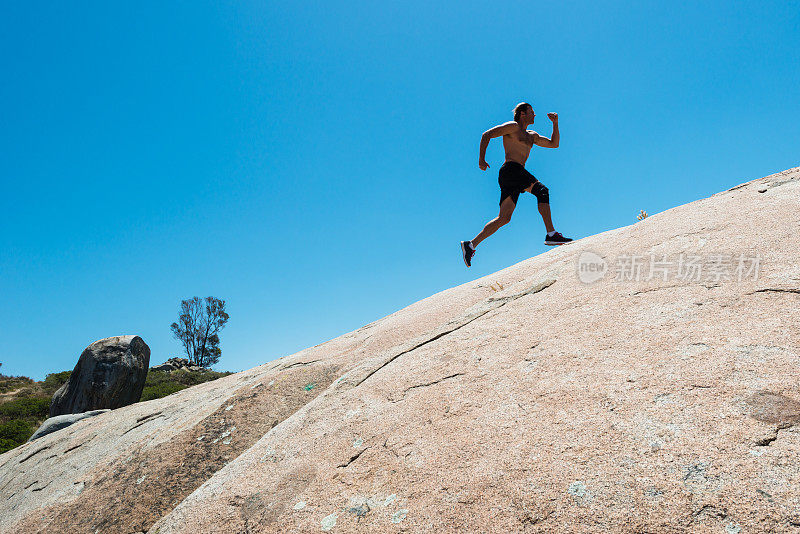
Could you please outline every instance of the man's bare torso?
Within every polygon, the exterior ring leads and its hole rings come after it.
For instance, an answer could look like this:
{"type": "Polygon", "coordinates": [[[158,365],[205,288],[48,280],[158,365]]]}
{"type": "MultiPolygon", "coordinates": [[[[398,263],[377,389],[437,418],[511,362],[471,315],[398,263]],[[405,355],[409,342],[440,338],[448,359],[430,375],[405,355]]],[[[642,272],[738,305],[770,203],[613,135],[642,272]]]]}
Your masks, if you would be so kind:
{"type": "Polygon", "coordinates": [[[505,160],[516,162],[524,166],[528,158],[535,139],[539,135],[535,132],[526,130],[516,123],[512,123],[517,126],[516,130],[510,134],[503,135],[503,144],[505,152],[505,160]]]}

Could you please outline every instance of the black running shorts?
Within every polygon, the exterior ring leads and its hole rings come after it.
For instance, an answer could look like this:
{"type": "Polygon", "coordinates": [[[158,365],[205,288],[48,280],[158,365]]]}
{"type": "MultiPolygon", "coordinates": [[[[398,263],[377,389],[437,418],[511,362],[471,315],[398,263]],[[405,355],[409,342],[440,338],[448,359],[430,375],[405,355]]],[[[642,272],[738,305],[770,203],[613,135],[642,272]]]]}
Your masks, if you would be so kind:
{"type": "Polygon", "coordinates": [[[500,205],[507,197],[511,197],[516,206],[519,195],[533,183],[532,193],[537,197],[539,203],[549,204],[549,194],[548,189],[523,167],[524,166],[516,162],[507,161],[500,167],[498,181],[501,191],[500,205]]]}

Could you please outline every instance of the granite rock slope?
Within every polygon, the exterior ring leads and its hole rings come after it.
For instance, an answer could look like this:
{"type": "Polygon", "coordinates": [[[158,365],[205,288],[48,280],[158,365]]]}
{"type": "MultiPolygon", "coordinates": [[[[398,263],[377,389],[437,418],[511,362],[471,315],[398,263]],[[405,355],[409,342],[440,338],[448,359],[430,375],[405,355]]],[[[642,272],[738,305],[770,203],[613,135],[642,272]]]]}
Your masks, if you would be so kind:
{"type": "Polygon", "coordinates": [[[492,292],[488,287],[471,284],[444,291],[343,336],[253,369],[189,388],[161,399],[129,405],[77,423],[0,455],[0,532],[84,532],[125,533],[145,531],[217,471],[325,389],[341,374],[363,360],[443,323],[492,292]]]}
{"type": "Polygon", "coordinates": [[[651,216],[641,222],[557,248],[479,280],[442,292],[356,331],[287,358],[153,401],[133,405],[88,419],[0,456],[0,530],[23,531],[194,533],[213,532],[800,532],[800,371],[800,168],[739,185],[719,194],[651,216]]]}
{"type": "Polygon", "coordinates": [[[217,473],[151,529],[151,533],[226,532],[740,532],[792,531],[800,527],[800,465],[796,461],[800,444],[800,292],[800,169],[793,169],[647,218],[641,222],[553,250],[497,273],[505,286],[422,336],[363,361],[217,473]],[[606,259],[609,274],[590,285],[579,282],[575,266],[586,251],[606,259]],[[654,276],[643,265],[640,280],[628,266],[634,256],[648,260],[655,254],[654,276]],[[700,264],[700,276],[686,266],[700,264]],[[676,272],[683,253],[682,277],[676,272]]]}

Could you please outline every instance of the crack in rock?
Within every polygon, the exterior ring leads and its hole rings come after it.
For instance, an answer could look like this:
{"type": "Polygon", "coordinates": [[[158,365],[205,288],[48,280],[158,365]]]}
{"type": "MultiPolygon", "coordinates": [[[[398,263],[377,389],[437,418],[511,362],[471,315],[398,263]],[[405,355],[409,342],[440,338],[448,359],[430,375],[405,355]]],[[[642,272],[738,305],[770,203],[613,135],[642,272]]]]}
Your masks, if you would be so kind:
{"type": "Polygon", "coordinates": [[[773,434],[757,440],[753,443],[757,446],[770,446],[773,442],[777,440],[779,432],[779,429],[775,429],[773,434]]]}
{"type": "Polygon", "coordinates": [[[525,296],[537,293],[557,282],[555,278],[548,278],[537,283],[525,290],[511,295],[494,297],[489,297],[488,302],[500,301],[504,304],[525,296]]]}
{"type": "Polygon", "coordinates": [[[721,510],[714,506],[708,504],[703,506],[698,510],[691,513],[688,523],[690,525],[701,519],[702,516],[713,517],[720,520],[724,520],[729,517],[725,509],[721,510]]]}
{"type": "Polygon", "coordinates": [[[61,454],[64,455],[86,444],[90,442],[93,438],[90,438],[90,439],[80,443],[77,445],[68,448],[61,454]]]}
{"type": "Polygon", "coordinates": [[[792,288],[762,288],[746,294],[751,295],[756,293],[771,292],[785,293],[800,294],[800,289],[792,288]]]}
{"type": "Polygon", "coordinates": [[[123,436],[128,433],[137,428],[149,422],[161,417],[167,417],[161,414],[153,414],[153,418],[148,418],[146,417],[142,420],[129,429],[124,432],[121,436],[123,436]]]}
{"type": "Polygon", "coordinates": [[[45,485],[37,488],[32,488],[31,490],[32,492],[36,492],[41,491],[47,487],[48,487],[51,482],[52,481],[48,481],[45,485]]]}
{"type": "Polygon", "coordinates": [[[557,280],[553,278],[546,278],[535,283],[527,289],[514,294],[498,297],[491,297],[474,305],[466,310],[462,315],[452,320],[409,343],[401,346],[411,346],[385,359],[385,361],[351,386],[356,388],[377,372],[401,356],[417,349],[455,331],[460,329],[490,312],[495,310],[521,297],[537,293],[554,284],[557,280]]]}
{"type": "Polygon", "coordinates": [[[322,359],[315,359],[317,360],[313,360],[306,362],[296,362],[285,366],[280,369],[280,371],[286,370],[289,369],[296,367],[308,365],[318,362],[323,361],[322,359]]]}
{"type": "Polygon", "coordinates": [[[400,400],[404,399],[409,391],[413,389],[426,387],[437,384],[443,381],[460,376],[464,376],[466,374],[459,372],[430,382],[416,385],[408,387],[403,391],[402,396],[400,400]]]}
{"type": "Polygon", "coordinates": [[[771,434],[763,438],[757,440],[753,443],[757,446],[769,446],[778,439],[780,430],[783,430],[791,427],[794,425],[792,423],[783,421],[779,424],[774,429],[771,434]]]}
{"type": "Polygon", "coordinates": [[[440,333],[431,338],[419,343],[408,349],[398,353],[370,372],[353,386],[356,387],[360,385],[378,371],[389,364],[396,359],[403,355],[413,351],[446,335],[465,326],[471,322],[491,311],[493,308],[484,311],[469,321],[453,328],[440,333]]]}
{"type": "Polygon", "coordinates": [[[20,460],[19,464],[21,464],[29,459],[35,455],[51,447],[51,445],[47,445],[33,452],[26,456],[21,460],[20,460]]]}
{"type": "Polygon", "coordinates": [[[345,468],[347,467],[362,455],[369,447],[366,447],[350,457],[348,461],[344,463],[337,466],[337,468],[345,468]]]}
{"type": "Polygon", "coordinates": [[[163,410],[144,416],[141,417],[136,420],[137,423],[145,421],[149,419],[157,416],[163,413],[163,410]]]}
{"type": "Polygon", "coordinates": [[[747,182],[740,184],[731,188],[725,191],[728,192],[733,191],[747,186],[751,184],[753,182],[747,182]]]}
{"type": "Polygon", "coordinates": [[[669,286],[662,286],[651,288],[634,291],[631,295],[633,296],[642,294],[652,292],[668,289],[672,289],[686,287],[681,285],[673,285],[669,286]]]}

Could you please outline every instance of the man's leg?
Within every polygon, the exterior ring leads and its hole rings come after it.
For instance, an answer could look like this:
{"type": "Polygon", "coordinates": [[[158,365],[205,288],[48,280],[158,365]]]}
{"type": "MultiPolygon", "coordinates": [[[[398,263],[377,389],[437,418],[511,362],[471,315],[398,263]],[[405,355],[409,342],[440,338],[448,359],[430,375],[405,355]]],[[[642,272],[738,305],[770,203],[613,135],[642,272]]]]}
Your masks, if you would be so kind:
{"type": "Polygon", "coordinates": [[[530,192],[536,196],[538,201],[538,210],[542,218],[547,231],[544,244],[549,246],[560,245],[573,241],[571,238],[566,238],[559,233],[555,231],[551,218],[549,199],[549,192],[546,186],[537,181],[529,188],[530,192]]]}
{"type": "Polygon", "coordinates": [[[550,206],[549,203],[543,203],[539,202],[538,205],[538,210],[543,220],[547,232],[549,233],[554,231],[554,227],[551,218],[550,206]]]}
{"type": "Polygon", "coordinates": [[[554,232],[554,227],[551,218],[551,214],[549,202],[549,191],[547,187],[537,180],[524,190],[536,196],[538,201],[538,210],[543,220],[545,226],[548,233],[554,232]]]}
{"type": "Polygon", "coordinates": [[[509,222],[510,222],[515,206],[513,199],[510,196],[505,198],[500,206],[500,209],[498,217],[488,222],[483,229],[471,242],[473,247],[477,247],[479,243],[497,231],[501,227],[509,222]]]}

